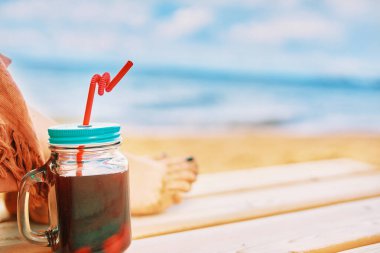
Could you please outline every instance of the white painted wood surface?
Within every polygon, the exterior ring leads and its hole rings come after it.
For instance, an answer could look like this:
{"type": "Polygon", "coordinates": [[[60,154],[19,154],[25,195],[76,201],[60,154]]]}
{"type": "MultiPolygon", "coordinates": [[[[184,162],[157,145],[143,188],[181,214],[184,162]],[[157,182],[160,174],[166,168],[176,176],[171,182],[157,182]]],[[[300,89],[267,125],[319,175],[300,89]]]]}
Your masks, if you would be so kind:
{"type": "Polygon", "coordinates": [[[350,250],[342,251],[342,253],[379,253],[380,251],[380,243],[375,243],[377,244],[372,244],[370,245],[357,248],[352,249],[350,250]]]}
{"type": "Polygon", "coordinates": [[[308,252],[335,252],[373,243],[380,242],[380,198],[374,198],[313,209],[292,213],[235,223],[154,237],[134,241],[128,253],[218,253],[237,253],[308,252]]]}
{"type": "MultiPolygon", "coordinates": [[[[216,226],[223,224],[246,220],[246,222],[259,221],[268,216],[283,214],[275,217],[281,217],[286,213],[344,202],[373,197],[380,196],[380,171],[367,164],[347,159],[339,159],[290,165],[278,166],[259,169],[252,169],[201,175],[188,197],[179,205],[173,207],[159,215],[132,218],[133,235],[135,239],[183,231],[195,232],[204,230],[191,230],[198,228],[213,226],[222,227],[230,225],[216,226]]],[[[20,241],[15,221],[0,223],[0,252],[17,252],[25,247],[25,253],[34,252],[46,252],[45,248],[36,247],[20,241]]],[[[186,251],[156,251],[155,247],[153,251],[142,249],[146,252],[184,252],[186,251]]],[[[146,240],[148,246],[151,239],[136,240],[137,246],[146,240]]],[[[247,252],[245,251],[223,251],[220,247],[220,251],[203,251],[206,252],[247,252]]],[[[307,223],[307,226],[315,226],[312,219],[307,223]]],[[[224,239],[217,236],[213,240],[219,241],[224,239]]],[[[276,227],[272,233],[277,234],[276,227]]],[[[250,247],[243,248],[249,252],[250,247]]],[[[229,235],[235,238],[235,233],[229,235]]],[[[161,236],[155,238],[160,241],[161,236]]],[[[335,219],[341,218],[338,214],[335,219]]],[[[333,230],[335,225],[331,223],[333,230]]],[[[180,235],[188,232],[178,233],[180,235]]],[[[341,216],[345,216],[344,211],[341,216]]],[[[162,250],[159,246],[157,250],[162,250]]]]}
{"type": "Polygon", "coordinates": [[[380,196],[380,173],[376,172],[368,175],[356,175],[351,177],[335,178],[327,180],[303,183],[250,191],[242,191],[189,199],[181,205],[174,207],[159,215],[133,219],[133,234],[134,238],[138,238],[181,231],[210,226],[273,215],[342,202],[355,200],[369,197],[380,196]]]}
{"type": "Polygon", "coordinates": [[[334,177],[341,177],[354,174],[366,173],[375,169],[372,165],[354,160],[350,159],[336,159],[332,160],[326,160],[302,163],[266,167],[222,172],[218,173],[200,174],[190,193],[186,195],[186,198],[196,197],[213,194],[242,190],[263,188],[275,186],[281,186],[306,181],[314,181],[334,177]]]}

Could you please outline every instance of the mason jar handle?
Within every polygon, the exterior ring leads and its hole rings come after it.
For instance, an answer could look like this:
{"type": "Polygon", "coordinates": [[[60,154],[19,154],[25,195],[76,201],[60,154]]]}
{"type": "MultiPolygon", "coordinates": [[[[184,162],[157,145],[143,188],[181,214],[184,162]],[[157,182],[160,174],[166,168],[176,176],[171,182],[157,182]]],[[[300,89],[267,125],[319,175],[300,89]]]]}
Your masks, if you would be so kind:
{"type": "Polygon", "coordinates": [[[20,189],[18,194],[17,207],[17,217],[18,227],[19,231],[23,238],[32,243],[42,246],[50,246],[48,238],[48,231],[33,231],[30,226],[29,213],[29,201],[30,191],[33,185],[37,183],[46,183],[46,168],[44,165],[43,167],[33,170],[29,172],[23,177],[20,185],[20,189]]]}

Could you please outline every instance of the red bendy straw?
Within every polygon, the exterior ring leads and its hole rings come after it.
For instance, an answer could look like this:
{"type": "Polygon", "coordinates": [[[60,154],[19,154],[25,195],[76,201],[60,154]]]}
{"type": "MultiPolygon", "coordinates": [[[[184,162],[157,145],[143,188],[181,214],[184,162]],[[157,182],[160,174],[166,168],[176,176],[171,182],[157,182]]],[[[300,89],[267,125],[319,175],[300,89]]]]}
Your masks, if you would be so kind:
{"type": "Polygon", "coordinates": [[[104,91],[109,92],[111,91],[130,69],[133,65],[132,61],[128,61],[114,78],[110,81],[110,75],[107,71],[101,76],[98,74],[93,75],[90,84],[88,96],[86,106],[83,122],[83,126],[88,126],[90,121],[91,114],[94,97],[96,86],[97,83],[98,85],[98,93],[101,97],[104,93],[104,91]]]}
{"type": "Polygon", "coordinates": [[[84,150],[84,146],[82,145],[78,147],[78,151],[76,155],[76,159],[78,167],[77,166],[76,176],[82,176],[83,163],[82,162],[84,150]]]}

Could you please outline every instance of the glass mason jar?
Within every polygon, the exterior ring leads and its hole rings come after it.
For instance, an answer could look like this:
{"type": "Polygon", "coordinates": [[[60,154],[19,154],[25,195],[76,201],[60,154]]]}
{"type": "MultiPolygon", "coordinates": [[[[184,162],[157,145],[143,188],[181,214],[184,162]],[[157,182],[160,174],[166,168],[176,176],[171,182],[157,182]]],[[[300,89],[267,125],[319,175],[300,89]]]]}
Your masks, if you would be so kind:
{"type": "Polygon", "coordinates": [[[121,142],[120,125],[108,123],[98,123],[90,126],[72,125],[60,125],[49,128],[49,140],[51,152],[51,156],[45,165],[26,174],[21,183],[18,201],[18,224],[21,235],[30,242],[41,245],[52,247],[54,252],[111,252],[115,253],[122,252],[127,249],[131,241],[130,215],[129,204],[128,162],[124,155],[118,150],[121,142]],[[42,233],[31,230],[29,221],[28,208],[28,200],[29,194],[35,183],[45,183],[48,187],[48,197],[50,228],[42,233]]]}

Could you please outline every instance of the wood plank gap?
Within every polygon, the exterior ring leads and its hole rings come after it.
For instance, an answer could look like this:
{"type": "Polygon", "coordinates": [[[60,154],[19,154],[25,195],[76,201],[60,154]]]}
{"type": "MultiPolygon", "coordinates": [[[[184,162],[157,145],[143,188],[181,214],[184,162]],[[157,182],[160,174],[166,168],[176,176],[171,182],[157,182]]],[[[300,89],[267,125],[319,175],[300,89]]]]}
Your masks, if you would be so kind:
{"type": "Polygon", "coordinates": [[[307,183],[336,180],[337,179],[341,179],[364,175],[377,174],[375,173],[379,171],[377,170],[373,170],[375,171],[364,171],[352,172],[347,174],[330,176],[328,177],[320,177],[310,178],[302,180],[292,181],[276,184],[259,186],[247,187],[231,190],[225,191],[215,192],[202,195],[186,196],[185,194],[185,201],[191,199],[203,198],[207,198],[211,196],[226,195],[224,194],[235,193],[251,191],[278,188],[282,188],[287,187],[293,185],[299,185],[307,183]]]}
{"type": "Polygon", "coordinates": [[[362,246],[353,248],[348,250],[342,251],[342,253],[379,253],[380,251],[380,239],[379,237],[378,241],[372,244],[369,244],[365,246],[363,244],[362,246]]]}
{"type": "Polygon", "coordinates": [[[274,166],[251,169],[245,169],[218,173],[204,174],[199,175],[197,182],[193,183],[193,189],[184,198],[193,198],[199,196],[207,195],[220,192],[224,193],[233,190],[244,188],[257,188],[270,185],[270,186],[293,182],[319,179],[334,176],[341,176],[347,174],[359,172],[379,171],[372,165],[349,159],[338,159],[334,160],[327,160],[293,164],[288,165],[274,166]]]}
{"type": "Polygon", "coordinates": [[[232,218],[228,219],[220,220],[216,222],[212,222],[196,226],[190,226],[186,228],[180,227],[166,231],[154,232],[148,234],[142,235],[132,236],[133,239],[136,240],[165,235],[178,233],[181,232],[199,229],[217,226],[229,224],[233,223],[249,221],[250,220],[264,218],[292,213],[310,210],[315,209],[322,208],[339,204],[342,204],[357,201],[371,199],[380,197],[380,193],[376,194],[370,196],[354,198],[347,200],[340,201],[336,201],[324,204],[317,205],[305,207],[278,211],[269,212],[261,215],[243,216],[239,218],[232,218]]]}
{"type": "Polygon", "coordinates": [[[149,217],[135,218],[132,220],[133,224],[134,238],[144,238],[171,233],[236,222],[294,212],[359,200],[372,198],[380,196],[380,173],[375,173],[364,176],[334,180],[308,183],[289,186],[285,188],[272,188],[267,190],[235,193],[224,196],[214,196],[207,198],[194,199],[193,201],[188,201],[179,207],[174,207],[163,214],[149,217]]]}
{"type": "Polygon", "coordinates": [[[295,253],[333,253],[338,252],[345,251],[356,248],[378,243],[380,242],[380,234],[378,235],[374,235],[374,236],[358,238],[354,240],[343,242],[338,244],[334,244],[329,246],[305,251],[292,251],[295,253]]]}
{"type": "Polygon", "coordinates": [[[144,253],[152,252],[159,253],[170,252],[193,253],[265,253],[280,252],[335,252],[368,244],[378,242],[380,238],[380,198],[373,198],[362,200],[286,214],[218,226],[199,229],[133,241],[130,253],[144,253]]]}

